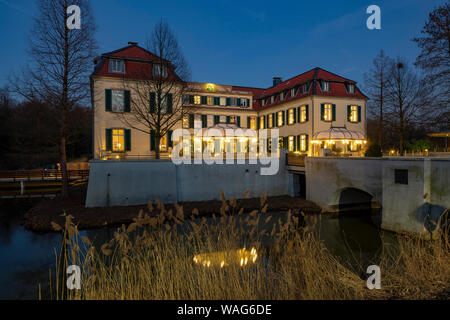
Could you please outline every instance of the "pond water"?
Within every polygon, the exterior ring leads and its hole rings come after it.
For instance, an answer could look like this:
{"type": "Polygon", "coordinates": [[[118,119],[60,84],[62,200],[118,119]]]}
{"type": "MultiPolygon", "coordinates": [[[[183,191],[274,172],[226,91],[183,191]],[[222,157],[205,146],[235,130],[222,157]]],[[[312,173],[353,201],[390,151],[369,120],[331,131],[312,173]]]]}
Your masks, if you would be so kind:
{"type": "MultiPolygon", "coordinates": [[[[53,278],[56,261],[56,254],[60,248],[61,238],[60,234],[35,234],[24,229],[20,224],[20,220],[25,212],[31,207],[31,203],[11,202],[0,206],[0,299],[39,299],[39,284],[42,292],[47,292],[50,274],[53,278]]],[[[366,213],[361,215],[344,216],[328,215],[317,216],[317,220],[314,224],[314,231],[332,253],[352,267],[363,273],[366,267],[376,261],[382,245],[395,247],[395,234],[379,230],[379,215],[370,215],[366,213]]],[[[104,228],[96,230],[82,231],[80,235],[86,235],[92,240],[96,240],[102,243],[111,239],[116,228],[104,228]]]]}

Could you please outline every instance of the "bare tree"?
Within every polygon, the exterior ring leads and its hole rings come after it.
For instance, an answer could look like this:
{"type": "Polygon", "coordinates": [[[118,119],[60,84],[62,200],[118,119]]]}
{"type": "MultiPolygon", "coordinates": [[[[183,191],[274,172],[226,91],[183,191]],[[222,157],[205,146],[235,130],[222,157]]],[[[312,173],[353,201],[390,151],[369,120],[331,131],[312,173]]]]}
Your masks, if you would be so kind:
{"type": "Polygon", "coordinates": [[[383,116],[384,112],[383,107],[385,103],[388,80],[390,77],[390,69],[391,59],[385,55],[383,50],[381,50],[374,60],[372,69],[367,73],[364,74],[365,88],[371,100],[369,102],[374,109],[373,113],[378,120],[377,135],[377,142],[381,147],[383,144],[383,132],[384,128],[383,123],[383,116]]]}
{"type": "Polygon", "coordinates": [[[153,61],[141,64],[139,70],[128,73],[127,78],[124,78],[124,87],[131,89],[130,113],[117,114],[120,120],[128,126],[132,128],[148,134],[154,134],[155,150],[155,158],[160,159],[160,141],[170,130],[193,110],[183,107],[183,97],[188,89],[187,82],[190,77],[190,70],[174,35],[166,22],[162,20],[155,26],[153,33],[147,43],[147,49],[155,56],[153,61]]]}
{"type": "Polygon", "coordinates": [[[49,105],[53,108],[59,127],[59,149],[62,177],[62,197],[66,198],[68,194],[68,182],[66,160],[66,146],[68,133],[69,113],[72,108],[86,99],[89,93],[89,75],[92,60],[95,55],[96,43],[94,36],[95,26],[90,6],[88,0],[39,0],[37,4],[38,12],[34,20],[34,24],[30,34],[30,57],[31,63],[23,71],[21,75],[14,76],[11,80],[13,91],[30,101],[40,101],[49,105]],[[81,13],[81,29],[69,29],[67,25],[68,9],[72,5],[79,6],[81,13]]]}
{"type": "Polygon", "coordinates": [[[417,43],[421,51],[416,60],[415,65],[421,67],[427,74],[427,81],[432,85],[433,99],[433,103],[436,107],[433,121],[430,124],[445,130],[449,130],[450,80],[450,4],[445,3],[430,13],[427,21],[421,32],[423,36],[412,39],[417,43]]]}
{"type": "Polygon", "coordinates": [[[421,80],[418,76],[401,58],[398,58],[390,64],[389,78],[387,88],[387,98],[388,102],[386,106],[386,120],[392,129],[397,133],[399,141],[399,150],[401,155],[403,155],[406,129],[418,123],[422,123],[426,114],[430,109],[430,106],[428,98],[430,90],[425,81],[421,80]]]}

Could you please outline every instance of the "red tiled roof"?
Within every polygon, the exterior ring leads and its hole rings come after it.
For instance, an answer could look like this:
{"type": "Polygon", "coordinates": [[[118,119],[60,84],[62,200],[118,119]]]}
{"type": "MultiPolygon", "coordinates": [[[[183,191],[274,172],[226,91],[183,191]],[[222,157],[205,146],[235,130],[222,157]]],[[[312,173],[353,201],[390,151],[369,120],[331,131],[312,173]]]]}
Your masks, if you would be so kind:
{"type": "MultiPolygon", "coordinates": [[[[279,104],[313,95],[345,97],[352,97],[366,100],[367,98],[358,88],[355,81],[342,77],[317,67],[306,72],[286,80],[275,86],[265,89],[240,86],[232,86],[232,91],[245,91],[253,93],[253,109],[260,110],[268,108],[279,104]],[[320,85],[321,80],[329,81],[330,86],[330,90],[326,92],[322,91],[320,85]],[[346,84],[354,84],[354,93],[347,93],[346,84]],[[308,83],[309,87],[307,93],[302,93],[301,85],[308,83]],[[276,95],[275,101],[270,104],[270,96],[276,95]],[[296,89],[294,97],[290,95],[292,87],[296,89]],[[281,102],[280,97],[281,92],[285,92],[285,97],[281,102]],[[267,99],[266,104],[262,108],[261,99],[267,99]]],[[[156,55],[134,44],[128,46],[115,51],[103,54],[101,62],[97,63],[93,75],[123,78],[140,79],[149,79],[148,74],[151,78],[151,62],[159,59],[156,55]],[[115,57],[125,59],[125,74],[115,73],[108,72],[109,57],[115,57]],[[142,69],[143,65],[148,66],[148,69],[142,69]]],[[[169,67],[169,79],[179,80],[178,76],[169,67]]]]}
{"type": "MultiPolygon", "coordinates": [[[[159,57],[135,44],[133,44],[118,50],[103,54],[102,54],[100,63],[98,62],[92,75],[95,76],[101,76],[121,78],[140,79],[152,79],[152,61],[159,61],[159,57]],[[125,74],[109,72],[109,61],[110,57],[124,59],[125,67],[125,74]]],[[[173,80],[180,80],[174,71],[169,66],[168,71],[168,79],[173,80]]]]}

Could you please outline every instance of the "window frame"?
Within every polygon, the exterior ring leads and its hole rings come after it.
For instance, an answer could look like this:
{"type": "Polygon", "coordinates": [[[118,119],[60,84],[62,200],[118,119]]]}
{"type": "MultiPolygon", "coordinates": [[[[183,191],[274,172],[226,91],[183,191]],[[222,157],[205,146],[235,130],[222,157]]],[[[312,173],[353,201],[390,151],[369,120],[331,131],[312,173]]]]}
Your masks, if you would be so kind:
{"type": "Polygon", "coordinates": [[[125,90],[121,89],[111,89],[111,112],[118,113],[124,113],[125,111],[125,90]],[[121,92],[122,94],[122,109],[118,111],[115,109],[115,105],[114,103],[115,99],[114,98],[114,93],[117,92],[121,92]]]}
{"type": "Polygon", "coordinates": [[[124,74],[125,72],[125,60],[121,59],[109,59],[108,71],[111,73],[117,73],[124,74]],[[117,63],[120,62],[121,62],[123,69],[124,70],[117,70],[117,63]],[[112,67],[114,66],[115,68],[112,67]]]}
{"type": "Polygon", "coordinates": [[[307,121],[307,109],[306,105],[302,105],[301,107],[300,105],[300,114],[299,119],[300,117],[300,123],[306,123],[307,121]]]}
{"type": "Polygon", "coordinates": [[[167,66],[163,65],[159,63],[153,63],[152,66],[152,76],[155,77],[159,77],[166,78],[168,77],[168,73],[167,66]],[[155,75],[155,70],[157,70],[156,74],[155,75]]]}
{"type": "MultiPolygon", "coordinates": [[[[120,153],[121,152],[125,152],[125,128],[111,128],[111,141],[112,143],[111,148],[111,152],[116,152],[120,153]],[[122,137],[122,140],[121,149],[115,149],[114,136],[122,137]],[[122,135],[118,134],[114,134],[114,131],[122,131],[123,133],[122,135]]],[[[119,143],[120,145],[120,140],[119,143]]]]}
{"type": "Polygon", "coordinates": [[[358,123],[358,106],[356,105],[350,105],[350,113],[349,122],[354,123],[358,123]],[[353,118],[355,119],[357,120],[353,120],[353,118]],[[354,111],[353,109],[354,107],[354,111]]]}
{"type": "Polygon", "coordinates": [[[323,119],[322,121],[328,122],[332,122],[333,120],[333,104],[331,103],[323,103],[324,107],[323,119]],[[327,113],[326,111],[328,105],[329,107],[329,113],[330,117],[329,121],[326,117],[327,113]]]}

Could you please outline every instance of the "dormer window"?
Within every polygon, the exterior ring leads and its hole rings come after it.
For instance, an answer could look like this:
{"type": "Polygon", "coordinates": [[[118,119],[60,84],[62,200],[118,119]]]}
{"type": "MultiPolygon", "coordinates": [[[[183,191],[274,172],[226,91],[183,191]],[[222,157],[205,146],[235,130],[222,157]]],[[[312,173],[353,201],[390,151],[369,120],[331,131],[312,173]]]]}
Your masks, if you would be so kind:
{"type": "Polygon", "coordinates": [[[322,81],[322,91],[328,92],[329,90],[330,92],[330,83],[327,81],[322,81]]]}
{"type": "Polygon", "coordinates": [[[347,92],[351,94],[354,94],[355,88],[354,89],[354,84],[348,84],[347,87],[347,92]]]}
{"type": "Polygon", "coordinates": [[[275,101],[275,96],[271,96],[270,102],[271,101],[270,103],[273,104],[275,101]]]}
{"type": "Polygon", "coordinates": [[[125,67],[124,60],[114,59],[110,59],[109,62],[109,72],[114,73],[125,73],[125,67]]]}
{"type": "Polygon", "coordinates": [[[302,94],[306,94],[308,91],[308,83],[306,83],[302,85],[302,94]]]}
{"type": "Polygon", "coordinates": [[[283,101],[285,96],[284,92],[281,92],[280,95],[280,101],[283,101]]]}
{"type": "Polygon", "coordinates": [[[296,93],[296,89],[294,88],[292,88],[291,91],[291,97],[295,97],[296,93]]]}
{"type": "Polygon", "coordinates": [[[153,64],[152,71],[153,76],[156,77],[168,77],[167,69],[166,66],[164,66],[160,64],[153,64]]]}

